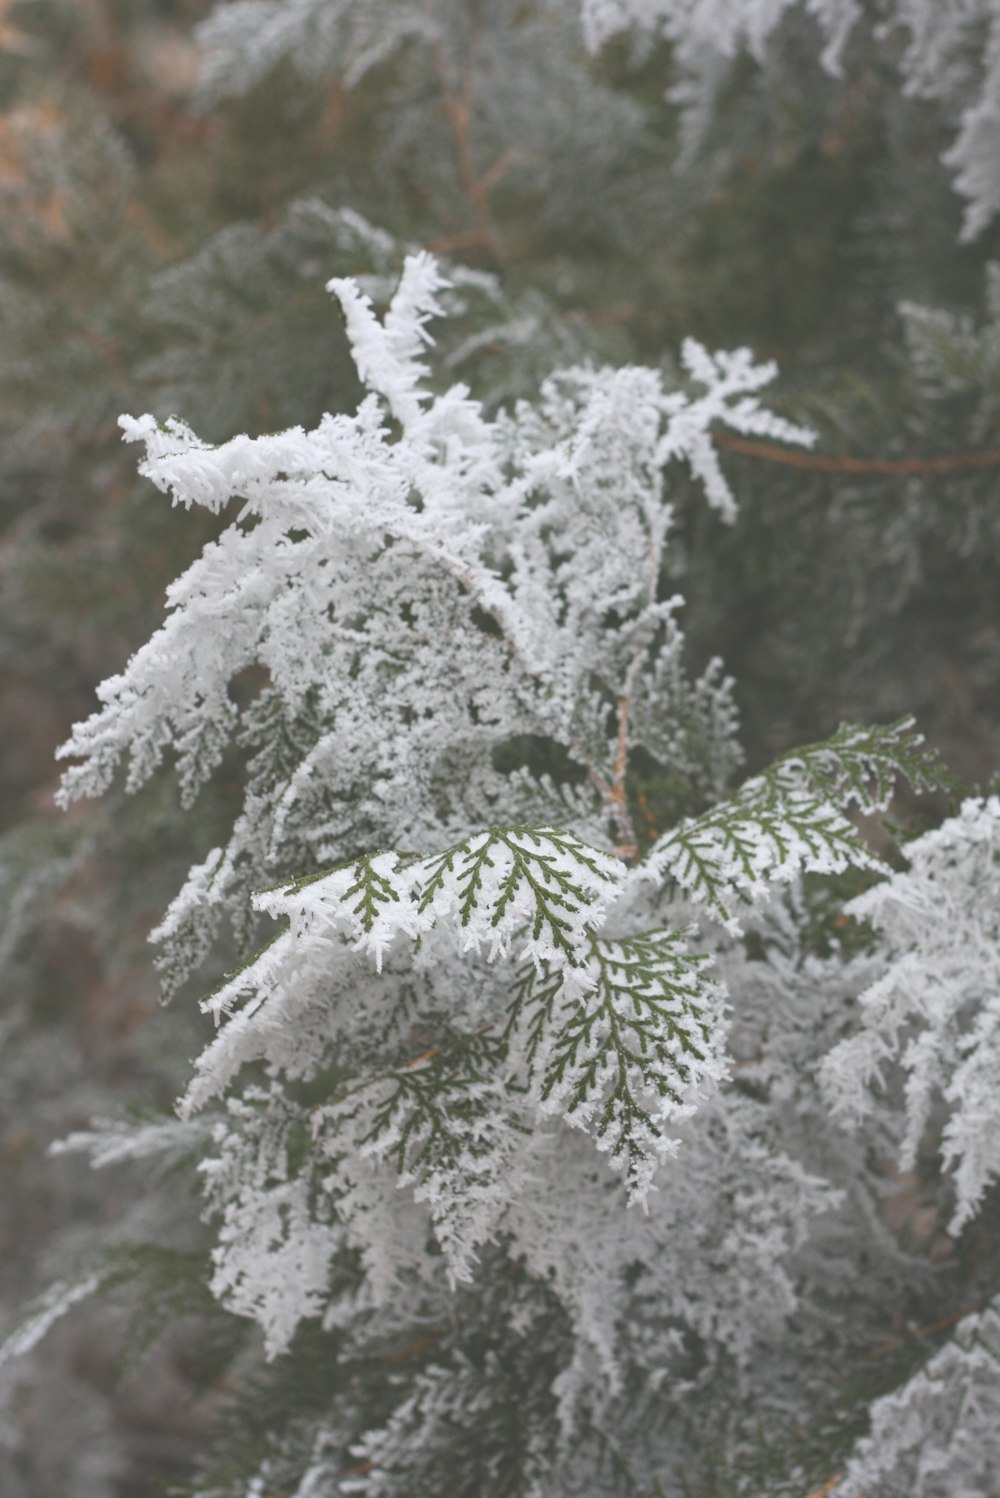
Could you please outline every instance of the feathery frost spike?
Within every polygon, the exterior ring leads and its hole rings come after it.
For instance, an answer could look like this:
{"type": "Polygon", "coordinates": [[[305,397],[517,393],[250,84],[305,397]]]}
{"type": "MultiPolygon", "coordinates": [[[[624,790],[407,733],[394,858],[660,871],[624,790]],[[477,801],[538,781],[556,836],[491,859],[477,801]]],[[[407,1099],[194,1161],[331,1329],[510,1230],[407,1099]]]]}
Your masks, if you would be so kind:
{"type": "Polygon", "coordinates": [[[332,279],[327,288],[336,295],[344,311],[350,343],[359,375],[369,388],[382,396],[405,430],[418,420],[425,393],[419,386],[430,370],[419,358],[431,340],[425,324],[442,310],[436,294],[448,286],[431,255],[424,252],[406,258],[403,274],[382,325],[376,318],[369,299],[362,294],[354,280],[332,279]]]}
{"type": "Polygon", "coordinates": [[[0,1369],[33,1350],[55,1324],[71,1311],[74,1306],[99,1291],[106,1278],[106,1273],[94,1272],[76,1279],[55,1282],[27,1308],[27,1312],[20,1322],[0,1343],[0,1369]]]}

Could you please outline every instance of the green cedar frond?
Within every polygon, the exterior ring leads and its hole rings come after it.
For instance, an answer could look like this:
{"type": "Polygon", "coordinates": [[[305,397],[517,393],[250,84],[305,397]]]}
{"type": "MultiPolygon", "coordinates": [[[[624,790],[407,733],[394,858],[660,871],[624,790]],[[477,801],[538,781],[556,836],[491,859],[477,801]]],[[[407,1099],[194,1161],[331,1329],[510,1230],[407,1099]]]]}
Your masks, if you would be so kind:
{"type": "Polygon", "coordinates": [[[663,882],[677,887],[728,926],[738,929],[736,910],[804,872],[838,875],[850,867],[879,870],[883,865],[842,810],[853,804],[862,814],[885,810],[901,775],[917,790],[929,790],[951,782],[936,753],[925,748],[908,717],[883,728],[841,727],[830,739],[790,753],[747,782],[732,796],[698,817],[687,819],[655,842],[644,865],[636,873],[637,880],[663,882]]]}
{"type": "Polygon", "coordinates": [[[664,1129],[683,1120],[718,1082],[725,1068],[721,1056],[723,990],[707,974],[710,958],[687,951],[686,933],[653,932],[619,940],[589,938],[585,961],[587,981],[581,984],[577,972],[555,964],[525,965],[517,982],[507,1032],[521,1031],[533,1082],[542,1111],[561,1114],[572,1126],[586,1130],[626,1179],[630,1201],[644,1199],[657,1164],[677,1148],[664,1129]]]}

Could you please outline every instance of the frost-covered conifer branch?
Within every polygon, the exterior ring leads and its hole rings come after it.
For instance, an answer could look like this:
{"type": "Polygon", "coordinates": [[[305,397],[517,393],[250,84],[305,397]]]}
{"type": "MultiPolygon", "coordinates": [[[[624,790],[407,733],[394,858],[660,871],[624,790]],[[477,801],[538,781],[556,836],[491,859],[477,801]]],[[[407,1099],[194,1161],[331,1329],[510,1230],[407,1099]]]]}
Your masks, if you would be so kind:
{"type": "Polygon", "coordinates": [[[305,76],[320,76],[336,68],[348,87],[353,87],[408,40],[437,34],[426,5],[398,0],[368,0],[361,6],[354,0],[239,0],[216,7],[198,30],[203,65],[202,88],[206,100],[251,89],[281,61],[289,58],[305,76]]]}
{"type": "MultiPolygon", "coordinates": [[[[599,937],[606,910],[624,882],[625,868],[616,858],[549,829],[511,828],[478,835],[440,855],[416,861],[384,854],[258,897],[259,908],[289,918],[289,929],[208,1002],[216,1014],[226,1013],[245,996],[244,1006],[204,1054],[185,1106],[190,1112],[227,1087],[241,1062],[275,1054],[267,1044],[288,993],[328,1009],[330,1038],[347,1045],[350,1031],[331,1006],[333,992],[352,993],[351,973],[359,959],[373,962],[388,991],[383,1001],[392,1005],[400,968],[391,962],[400,937],[430,949],[435,985],[443,994],[476,972],[475,955],[495,964],[514,949],[527,970],[484,1024],[498,1032],[470,1051],[470,1038],[460,1032],[431,1048],[426,1059],[437,1058],[435,1076],[459,1054],[471,1101],[482,1087],[492,1091],[498,1119],[506,1110],[497,1067],[513,1100],[513,1128],[527,1096],[543,1115],[556,1114],[590,1133],[627,1177],[632,1195],[645,1196],[657,1161],[674,1148],[660,1124],[686,1117],[722,1076],[723,994],[706,973],[707,961],[687,954],[683,934],[660,932],[616,940],[599,937]],[[480,1077],[470,1071],[474,1060],[486,1069],[480,1077]]],[[[371,1145],[390,1115],[376,1116],[359,1144],[371,1145]]],[[[409,1059],[391,1075],[412,1093],[409,1059]]],[[[471,1163],[458,1153],[449,1158],[452,1170],[471,1163]]],[[[389,1079],[376,1073],[371,1082],[380,1089],[389,1079]]]]}
{"type": "Polygon", "coordinates": [[[968,241],[980,234],[1000,208],[1000,171],[997,167],[1000,125],[996,101],[1000,95],[1000,7],[995,0],[972,0],[956,7],[933,0],[888,0],[887,4],[868,9],[856,0],[735,0],[722,6],[715,0],[582,0],[582,23],[587,44],[595,53],[613,36],[628,31],[663,37],[672,45],[680,76],[673,95],[693,120],[717,91],[726,66],[744,50],[761,61],[771,40],[791,11],[801,8],[814,20],[822,48],[821,63],[832,74],[850,76],[849,44],[869,24],[882,44],[896,42],[903,91],[933,101],[946,113],[956,137],[942,159],[954,174],[955,187],[968,200],[963,236],[968,241]]]}
{"type": "Polygon", "coordinates": [[[903,1071],[906,1127],[902,1142],[901,1166],[911,1169],[931,1121],[945,1112],[940,1151],[946,1168],[954,1171],[955,1206],[950,1230],[957,1232],[967,1224],[1000,1171],[996,1148],[1000,1117],[995,1071],[1000,1026],[1000,802],[996,796],[965,801],[959,814],[907,846],[908,869],[877,885],[848,905],[849,913],[872,924],[891,962],[886,973],[860,996],[862,1028],[832,1051],[824,1067],[825,1082],[843,1113],[857,1117],[871,1106],[869,1087],[886,1079],[887,1069],[900,1067],[903,1071]]]}
{"type": "MultiPolygon", "coordinates": [[[[730,1083],[729,1029],[786,990],[797,1002],[843,983],[840,965],[813,963],[806,982],[770,953],[760,991],[737,955],[736,918],[802,873],[876,866],[849,815],[885,808],[900,772],[922,786],[937,777],[909,724],[850,730],[789,755],[730,794],[727,781],[739,759],[731,684],[716,661],[693,683],[684,668],[679,596],[665,594],[672,464],[685,464],[722,520],[736,515],[711,435],[718,426],[798,442],[809,438],[759,403],[773,368],[685,343],[683,389],[649,368],[557,370],[533,400],[489,417],[463,385],[437,390],[427,328],[447,289],[434,261],[411,256],[384,318],[356,283],[333,281],[367,394],[355,415],[211,448],[181,422],[126,421],[126,435],[146,445],[145,473],[180,505],[237,506],[236,518],[170,591],[167,623],[102,692],[102,708],[68,742],[64,799],[100,792],[125,758],[135,786],[170,754],[189,798],[232,745],[247,762],[246,796],[228,841],[197,866],[157,932],[180,974],[210,950],[224,914],[238,923],[242,961],[204,1004],[219,1024],[182,1099],[180,1138],[201,1139],[204,1209],[214,1231],[211,1292],[224,1307],[259,1324],[269,1358],[291,1350],[303,1321],[337,1332],[345,1357],[362,1360],[412,1318],[438,1328],[425,1370],[376,1431],[338,1407],[313,1433],[315,1484],[344,1481],[328,1436],[340,1424],[371,1467],[346,1479],[360,1491],[391,1491],[395,1472],[437,1482],[437,1458],[401,1448],[415,1429],[491,1429],[509,1397],[500,1369],[469,1376],[486,1304],[514,1359],[527,1359],[540,1392],[526,1441],[545,1474],[557,1445],[626,1420],[639,1451],[642,1413],[625,1414],[633,1392],[673,1379],[681,1403],[719,1377],[746,1394],[755,1346],[776,1339],[799,1298],[797,1262],[810,1228],[841,1199],[823,1160],[800,1159],[782,1131],[791,1071],[761,1053],[730,1083]],[[675,785],[682,818],[639,859],[629,774],[640,751],[675,785]],[[232,685],[250,666],[261,686],[240,706],[232,685]],[[282,928],[251,957],[251,938],[275,918],[282,928]],[[695,951],[692,912],[708,919],[695,951]]],[[[117,1159],[129,1144],[99,1131],[85,1147],[117,1159]]],[[[828,1030],[792,1052],[805,1078],[828,1030]]],[[[156,1143],[138,1131],[137,1156],[156,1143]]]]}
{"type": "MultiPolygon", "coordinates": [[[[335,861],[360,847],[401,840],[413,847],[440,845],[479,822],[523,821],[552,808],[544,783],[490,768],[495,747],[526,734],[565,745],[609,795],[590,803],[590,837],[623,837],[623,752],[641,745],[662,753],[665,703],[639,702],[626,745],[619,706],[631,680],[640,699],[650,670],[679,697],[691,690],[675,668],[684,641],[655,592],[670,513],[661,470],[673,458],[695,463],[713,424],[772,430],[792,441],[805,435],[764,412],[754,394],[771,373],[741,356],[686,355],[693,376],[708,386],[704,396],[668,392],[653,370],[565,371],[546,385],[537,410],[525,405],[488,423],[461,386],[435,397],[425,391],[425,326],[443,282],[425,256],[409,261],[383,327],[358,289],[338,283],[355,349],[374,390],[354,418],[326,418],[317,429],[208,447],[178,421],[128,423],[127,435],[146,444],[145,472],[177,502],[219,509],[233,496],[243,502],[239,518],[172,589],[167,624],[102,691],[105,708],[77,730],[63,752],[85,761],[66,773],[63,797],[100,792],[126,753],[134,787],[173,749],[185,795],[191,798],[235,735],[249,752],[251,776],[245,809],[227,849],[212,853],[160,927],[180,977],[206,948],[217,920],[242,908],[258,870],[335,861]],[[265,669],[269,685],[239,711],[229,691],[231,680],[251,664],[265,669]],[[404,424],[401,439],[385,427],[385,406],[404,424]],[[408,763],[405,794],[396,769],[408,763]]],[[[717,739],[715,793],[733,761],[729,691],[713,665],[698,694],[691,753],[675,731],[668,752],[690,777],[704,776],[700,753],[705,736],[717,739]]]]}
{"type": "Polygon", "coordinates": [[[886,1498],[953,1498],[957,1494],[991,1493],[995,1484],[995,1442],[1000,1416],[1000,1314],[995,1302],[981,1312],[964,1318],[950,1341],[931,1355],[923,1368],[897,1390],[876,1401],[871,1410],[871,1432],[858,1442],[837,1489],[846,1498],[864,1498],[875,1491],[886,1498]]]}
{"type": "Polygon", "coordinates": [[[723,1027],[723,989],[706,977],[709,960],[687,952],[684,933],[660,932],[616,940],[590,940],[594,990],[582,1004],[566,982],[566,972],[547,964],[525,968],[515,989],[507,1032],[522,1025],[526,1054],[542,1112],[562,1114],[570,1125],[593,1132],[596,1144],[625,1177],[630,1201],[644,1201],[658,1164],[676,1152],[677,1140],[664,1133],[664,1126],[677,1125],[712,1091],[726,1071],[719,1047],[723,1027]]]}
{"type": "Polygon", "coordinates": [[[749,779],[729,800],[665,833],[653,846],[634,878],[678,888],[735,931],[739,929],[736,913],[741,903],[752,903],[805,872],[837,874],[850,867],[876,870],[882,865],[843,811],[853,805],[865,815],[886,809],[900,774],[919,792],[941,784],[947,777],[936,754],[924,748],[909,718],[883,728],[861,729],[844,725],[828,741],[787,754],[761,775],[749,779]]]}

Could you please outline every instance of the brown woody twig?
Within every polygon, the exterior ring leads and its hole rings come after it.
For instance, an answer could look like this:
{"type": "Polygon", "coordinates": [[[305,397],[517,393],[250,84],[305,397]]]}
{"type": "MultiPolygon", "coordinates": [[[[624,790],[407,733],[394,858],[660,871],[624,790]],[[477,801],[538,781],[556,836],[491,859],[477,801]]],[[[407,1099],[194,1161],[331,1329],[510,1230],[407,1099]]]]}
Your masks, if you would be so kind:
{"type": "Polygon", "coordinates": [[[716,445],[749,456],[805,470],[819,472],[903,477],[908,476],[929,477],[1000,465],[1000,447],[934,457],[892,459],[841,457],[801,452],[720,432],[712,436],[716,445]]]}

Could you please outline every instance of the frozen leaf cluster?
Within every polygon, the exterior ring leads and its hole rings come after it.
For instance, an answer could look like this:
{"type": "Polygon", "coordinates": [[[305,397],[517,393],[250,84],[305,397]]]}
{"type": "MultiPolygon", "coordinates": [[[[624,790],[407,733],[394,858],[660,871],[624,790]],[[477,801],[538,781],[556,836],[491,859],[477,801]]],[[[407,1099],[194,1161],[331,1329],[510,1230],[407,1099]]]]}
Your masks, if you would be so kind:
{"type": "Polygon", "coordinates": [[[925,1367],[899,1390],[873,1403],[871,1432],[857,1445],[840,1484],[845,1498],[861,1498],[873,1491],[888,1498],[974,1498],[994,1491],[997,1454],[996,1432],[1000,1429],[1000,1316],[995,1303],[962,1319],[950,1341],[927,1360],[925,1367]]]}
{"type": "MultiPolygon", "coordinates": [[[[713,52],[729,58],[745,47],[758,56],[794,0],[740,0],[735,5],[721,0],[583,0],[582,15],[585,39],[590,49],[596,51],[617,33],[630,28],[662,34],[674,44],[683,66],[695,66],[713,52]]],[[[836,69],[847,38],[862,12],[858,0],[806,0],[805,8],[819,22],[825,41],[824,63],[836,69]]]]}
{"type": "Polygon", "coordinates": [[[244,911],[249,887],[267,869],[299,872],[374,846],[439,847],[481,825],[571,820],[593,839],[628,840],[627,809],[613,790],[619,757],[618,710],[648,669],[677,688],[678,715],[665,742],[666,701],[641,705],[630,724],[628,745],[670,755],[676,773],[717,795],[735,762],[729,684],[714,664],[693,690],[678,667],[684,641],[675,619],[678,601],[657,594],[671,512],[664,469],[674,460],[692,468],[727,515],[732,506],[708,436],[714,423],[796,440],[804,435],[762,408],[757,393],[773,372],[742,353],[713,357],[689,344],[690,391],[670,390],[656,371],[571,369],[550,378],[538,401],[488,419],[462,385],[432,394],[423,352],[444,283],[432,260],[411,256],[383,323],[354,283],[337,283],[356,357],[371,391],[355,416],[326,417],[317,428],[208,446],[177,420],[124,420],[126,438],[146,444],[144,472],[177,503],[221,510],[235,499],[239,516],[169,590],[167,622],[119,675],[101,686],[102,709],[76,731],[63,752],[83,760],[65,775],[63,797],[100,793],[126,756],[129,787],[141,785],[170,751],[189,802],[235,740],[250,761],[245,805],[229,842],[201,864],[159,928],[176,981],[204,955],[224,914],[244,911]],[[558,744],[576,769],[559,789],[524,762],[497,766],[501,750],[526,740],[558,744]],[[241,708],[233,684],[253,670],[263,684],[241,708]]]}
{"type": "Polygon", "coordinates": [[[843,1111],[857,1115],[868,1107],[870,1085],[884,1079],[889,1067],[902,1069],[906,1121],[901,1164],[911,1169],[929,1126],[941,1127],[940,1146],[945,1167],[953,1172],[956,1197],[952,1228],[956,1232],[969,1221],[1000,1171],[996,1142],[1000,1125],[1000,1103],[996,1083],[996,1058],[1000,1040],[1000,799],[967,799],[958,815],[908,845],[909,867],[854,900],[847,910],[857,918],[870,922],[890,959],[887,971],[861,995],[862,1029],[833,1050],[824,1067],[829,1089],[843,1111]]]}
{"type": "MultiPolygon", "coordinates": [[[[122,765],[133,789],[171,760],[188,804],[220,766],[243,764],[242,799],[228,839],[197,864],[155,933],[173,987],[213,951],[222,922],[231,922],[240,960],[204,1003],[218,1030],[197,1061],[175,1125],[100,1128],[67,1141],[101,1163],[192,1151],[213,1236],[210,1292],[226,1309],[259,1325],[269,1359],[294,1351],[311,1324],[361,1363],[417,1322],[432,1353],[379,1421],[339,1406],[298,1436],[299,1493],[442,1491],[457,1431],[481,1433],[480,1486],[513,1454],[503,1431],[533,1390],[515,1491],[548,1491],[554,1452],[629,1426],[629,1464],[652,1479],[665,1449],[643,1426],[660,1390],[676,1389],[680,1426],[709,1387],[748,1397],[759,1350],[774,1358],[809,1283],[809,1240],[843,1200],[848,1143],[811,1152],[796,1143],[794,1117],[819,1115],[814,1070],[826,1032],[814,1012],[845,977],[836,960],[796,966],[794,929],[757,966],[741,953],[771,895],[795,902],[801,877],[879,868],[855,820],[885,810],[900,773],[922,788],[938,773],[908,719],[884,728],[845,728],[728,789],[739,759],[731,684],[715,661],[693,682],[684,663],[683,600],[664,586],[677,470],[687,473],[723,523],[737,514],[712,435],[718,426],[792,442],[810,438],[760,403],[773,367],[687,341],[674,382],[654,368],[573,366],[551,374],[535,399],[491,413],[463,385],[440,382],[430,328],[451,292],[439,264],[414,253],[381,313],[378,284],[333,280],[364,396],[355,414],[212,446],[179,419],[122,418],[126,438],[145,446],[142,471],[177,504],[234,516],[169,592],[166,623],[100,691],[101,707],[67,742],[63,800],[103,792],[122,765]],[[672,828],[646,836],[630,774],[637,760],[668,778],[684,813],[672,828]],[[807,1018],[764,1040],[779,995],[807,1018]],[[354,1444],[347,1478],[337,1430],[354,1444]]],[[[284,1480],[277,1446],[256,1472],[261,1492],[284,1480]]]]}
{"type": "Polygon", "coordinates": [[[740,930],[736,914],[740,904],[752,904],[805,872],[837,874],[850,867],[877,868],[879,863],[844,812],[852,806],[866,815],[887,808],[897,774],[905,773],[918,790],[935,784],[935,767],[907,719],[883,730],[864,730],[843,726],[830,740],[789,753],[762,774],[746,781],[736,794],[713,810],[683,822],[656,841],[635,878],[675,886],[734,930],[740,930]]]}

